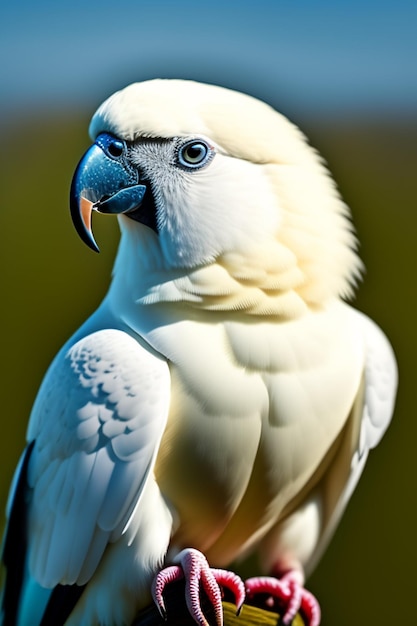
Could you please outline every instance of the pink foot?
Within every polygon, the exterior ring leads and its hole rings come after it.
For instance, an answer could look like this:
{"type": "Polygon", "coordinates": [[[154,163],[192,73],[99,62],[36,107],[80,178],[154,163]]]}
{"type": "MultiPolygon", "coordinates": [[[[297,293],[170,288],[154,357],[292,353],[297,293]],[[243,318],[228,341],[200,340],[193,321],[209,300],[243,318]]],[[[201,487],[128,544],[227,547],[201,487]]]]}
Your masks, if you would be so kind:
{"type": "Polygon", "coordinates": [[[245,589],[242,580],[234,573],[224,570],[210,568],[206,559],[202,553],[195,549],[189,548],[180,552],[174,560],[177,564],[165,568],[158,573],[152,584],[152,596],[163,617],[167,616],[163,596],[164,587],[169,583],[185,577],[186,581],[186,603],[189,611],[195,622],[201,626],[209,626],[201,608],[200,599],[200,582],[214,608],[217,626],[222,626],[223,622],[222,597],[219,585],[227,588],[234,593],[238,614],[245,599],[245,589]]]}
{"type": "Polygon", "coordinates": [[[291,571],[279,579],[271,577],[259,577],[248,579],[245,584],[247,594],[249,598],[257,594],[268,594],[283,602],[286,608],[285,613],[282,619],[283,624],[287,625],[291,624],[297,613],[300,609],[307,620],[308,626],[319,626],[321,617],[320,607],[315,597],[309,592],[303,588],[300,574],[296,571],[291,571]]]}

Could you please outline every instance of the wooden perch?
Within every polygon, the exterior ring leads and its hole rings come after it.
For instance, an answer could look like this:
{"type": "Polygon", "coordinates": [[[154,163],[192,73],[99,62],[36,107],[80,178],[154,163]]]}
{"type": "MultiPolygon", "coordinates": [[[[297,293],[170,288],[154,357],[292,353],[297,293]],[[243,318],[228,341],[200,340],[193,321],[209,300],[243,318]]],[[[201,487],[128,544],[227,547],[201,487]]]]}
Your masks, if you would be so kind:
{"type": "MultiPolygon", "coordinates": [[[[184,581],[169,584],[164,594],[167,616],[166,620],[160,615],[158,610],[153,603],[138,614],[131,626],[197,626],[190,616],[184,600],[184,581]]],[[[223,601],[224,617],[224,626],[276,626],[280,625],[278,613],[244,604],[240,615],[236,617],[236,608],[231,602],[223,601]]],[[[211,625],[216,623],[213,609],[207,598],[202,594],[201,604],[204,614],[211,625]]],[[[291,626],[304,626],[304,622],[301,616],[297,615],[291,626]]]]}

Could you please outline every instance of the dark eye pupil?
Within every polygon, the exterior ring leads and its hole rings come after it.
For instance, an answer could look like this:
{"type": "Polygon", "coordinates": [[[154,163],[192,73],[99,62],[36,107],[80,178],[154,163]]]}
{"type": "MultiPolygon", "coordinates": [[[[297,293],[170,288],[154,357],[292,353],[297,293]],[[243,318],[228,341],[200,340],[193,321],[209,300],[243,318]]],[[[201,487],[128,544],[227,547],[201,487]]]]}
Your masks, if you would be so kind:
{"type": "Polygon", "coordinates": [[[193,140],[183,144],[178,151],[177,156],[179,162],[186,170],[198,169],[210,161],[213,153],[212,152],[209,145],[202,140],[193,140]]]}
{"type": "Polygon", "coordinates": [[[197,144],[197,145],[193,146],[189,146],[186,151],[186,154],[188,158],[192,161],[196,161],[203,157],[204,155],[204,150],[203,146],[197,144]]]}
{"type": "Polygon", "coordinates": [[[108,147],[108,151],[111,156],[116,157],[116,158],[121,156],[123,152],[123,147],[124,147],[123,143],[117,140],[114,141],[109,143],[108,147]]]}

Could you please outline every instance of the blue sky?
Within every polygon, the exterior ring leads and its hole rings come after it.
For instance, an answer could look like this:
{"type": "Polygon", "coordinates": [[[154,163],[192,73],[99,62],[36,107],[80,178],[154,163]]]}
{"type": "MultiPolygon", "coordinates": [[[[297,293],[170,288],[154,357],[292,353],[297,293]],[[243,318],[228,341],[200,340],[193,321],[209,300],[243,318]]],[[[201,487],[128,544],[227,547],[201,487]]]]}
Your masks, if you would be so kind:
{"type": "Polygon", "coordinates": [[[0,12],[1,95],[0,108],[8,114],[43,108],[94,108],[107,95],[128,83],[156,76],[191,78],[225,85],[247,91],[272,103],[286,113],[335,115],[355,112],[407,114],[417,110],[417,2],[413,0],[260,0],[249,2],[244,0],[203,2],[198,0],[115,0],[56,2],[41,0],[29,1],[3,3],[0,12]]]}

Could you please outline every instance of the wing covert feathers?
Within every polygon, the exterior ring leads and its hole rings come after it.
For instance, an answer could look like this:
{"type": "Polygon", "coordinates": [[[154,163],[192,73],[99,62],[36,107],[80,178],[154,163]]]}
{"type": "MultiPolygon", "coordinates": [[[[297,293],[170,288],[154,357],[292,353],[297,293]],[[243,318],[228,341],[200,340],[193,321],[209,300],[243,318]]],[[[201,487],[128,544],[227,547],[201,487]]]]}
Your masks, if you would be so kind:
{"type": "Polygon", "coordinates": [[[87,336],[61,354],[48,374],[35,405],[29,429],[29,437],[36,440],[27,478],[33,491],[29,533],[32,538],[29,557],[30,571],[43,586],[52,587],[57,584],[84,584],[92,575],[109,541],[113,541],[124,532],[151,470],[166,423],[169,399],[169,372],[166,362],[145,349],[129,335],[117,330],[102,330],[87,336]]]}

